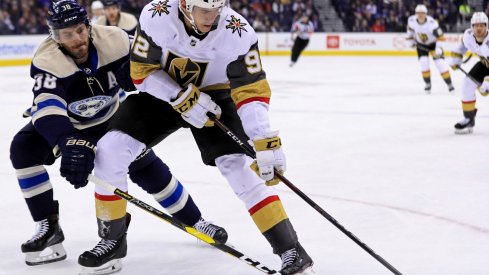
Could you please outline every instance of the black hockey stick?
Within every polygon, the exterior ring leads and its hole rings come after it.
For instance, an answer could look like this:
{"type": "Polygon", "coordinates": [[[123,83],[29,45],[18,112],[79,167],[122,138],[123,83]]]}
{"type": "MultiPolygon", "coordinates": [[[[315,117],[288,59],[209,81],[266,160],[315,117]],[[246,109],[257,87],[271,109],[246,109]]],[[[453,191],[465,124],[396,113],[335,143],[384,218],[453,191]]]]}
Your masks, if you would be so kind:
{"type": "MultiPolygon", "coordinates": [[[[402,273],[380,256],[374,252],[371,248],[357,238],[354,234],[349,231],[344,227],[334,218],[324,210],[297,187],[293,184],[286,178],[275,170],[275,175],[286,185],[300,197],[316,210],[329,221],[337,228],[346,235],[358,245],[387,268],[394,274],[398,275],[402,275],[402,273]]],[[[212,113],[208,112],[207,116],[221,129],[233,140],[243,149],[254,158],[256,158],[256,154],[253,148],[249,144],[242,141],[225,125],[212,113]]]]}
{"type": "MultiPolygon", "coordinates": [[[[483,84],[479,82],[479,81],[474,78],[468,73],[459,65],[456,65],[456,68],[460,70],[466,77],[473,81],[476,85],[480,87],[483,84]]],[[[484,92],[480,91],[480,89],[477,89],[482,96],[486,96],[489,94],[484,92]]]]}
{"type": "Polygon", "coordinates": [[[462,72],[465,76],[474,82],[477,86],[481,86],[481,83],[466,72],[460,65],[456,65],[456,68],[462,72]]]}
{"type": "Polygon", "coordinates": [[[259,261],[251,258],[237,250],[225,244],[216,243],[214,239],[190,226],[186,225],[169,215],[161,211],[123,191],[100,179],[93,175],[89,175],[88,179],[94,183],[102,187],[108,191],[129,202],[157,217],[167,222],[185,232],[214,247],[244,262],[262,272],[266,274],[280,274],[280,273],[266,266],[259,261]]]}

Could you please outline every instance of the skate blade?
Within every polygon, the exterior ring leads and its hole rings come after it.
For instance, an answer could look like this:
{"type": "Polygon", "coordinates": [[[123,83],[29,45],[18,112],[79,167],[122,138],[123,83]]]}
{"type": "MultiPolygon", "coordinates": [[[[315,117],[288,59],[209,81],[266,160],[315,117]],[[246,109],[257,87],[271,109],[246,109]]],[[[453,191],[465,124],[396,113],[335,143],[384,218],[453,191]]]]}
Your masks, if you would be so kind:
{"type": "Polygon", "coordinates": [[[473,128],[466,128],[464,129],[455,129],[455,134],[460,135],[472,134],[473,132],[473,128]]]}
{"type": "Polygon", "coordinates": [[[98,275],[109,274],[114,273],[122,269],[122,263],[120,259],[115,259],[106,263],[99,267],[87,267],[79,265],[80,269],[79,275],[98,275]]]}
{"type": "Polygon", "coordinates": [[[29,252],[25,253],[25,261],[27,265],[32,266],[46,264],[59,261],[66,259],[67,256],[63,246],[61,243],[59,243],[52,246],[48,247],[42,251],[36,252],[29,252]]]}
{"type": "Polygon", "coordinates": [[[315,271],[314,271],[312,266],[310,266],[308,267],[302,271],[298,273],[295,274],[299,275],[312,275],[316,274],[315,271]]]}

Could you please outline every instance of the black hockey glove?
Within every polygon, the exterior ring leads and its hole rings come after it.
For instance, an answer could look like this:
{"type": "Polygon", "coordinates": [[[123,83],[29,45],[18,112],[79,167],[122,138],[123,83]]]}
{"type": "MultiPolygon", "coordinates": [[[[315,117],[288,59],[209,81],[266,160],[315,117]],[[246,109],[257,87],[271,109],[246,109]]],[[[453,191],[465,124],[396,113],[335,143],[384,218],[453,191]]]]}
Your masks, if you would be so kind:
{"type": "Polygon", "coordinates": [[[96,150],[95,143],[85,137],[77,135],[70,135],[60,139],[58,143],[61,153],[61,164],[60,168],[61,176],[73,185],[75,189],[86,186],[88,182],[87,178],[94,168],[95,150],[96,150]]]}
{"type": "Polygon", "coordinates": [[[130,62],[128,59],[127,61],[123,63],[121,67],[115,72],[115,75],[117,82],[121,88],[125,91],[133,91],[137,89],[134,85],[130,76],[130,62]]]}

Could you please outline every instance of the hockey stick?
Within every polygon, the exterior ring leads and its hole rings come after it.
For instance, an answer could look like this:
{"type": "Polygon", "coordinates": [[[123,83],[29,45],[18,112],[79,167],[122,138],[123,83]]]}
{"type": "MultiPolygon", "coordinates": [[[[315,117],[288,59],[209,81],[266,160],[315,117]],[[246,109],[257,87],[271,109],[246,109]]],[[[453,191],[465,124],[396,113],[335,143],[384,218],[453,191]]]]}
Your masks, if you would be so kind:
{"type": "Polygon", "coordinates": [[[190,226],[184,224],[169,215],[162,212],[148,204],[117,188],[93,175],[89,175],[88,180],[89,180],[121,198],[126,200],[131,203],[157,217],[167,222],[185,232],[214,247],[244,262],[262,272],[266,274],[280,274],[277,271],[267,267],[259,261],[251,258],[237,250],[225,244],[216,243],[214,239],[190,226]]]}
{"type": "Polygon", "coordinates": [[[465,76],[474,82],[477,86],[481,86],[481,83],[474,78],[465,71],[460,65],[456,65],[456,68],[462,72],[465,76]]]}
{"type": "Polygon", "coordinates": [[[456,68],[460,70],[464,75],[475,83],[479,88],[477,89],[481,95],[485,97],[488,96],[489,93],[485,93],[481,91],[479,89],[482,84],[483,83],[481,83],[470,75],[470,74],[465,71],[460,65],[456,65],[456,68]]]}
{"type": "MultiPolygon", "coordinates": [[[[402,273],[380,256],[374,252],[371,248],[357,238],[354,234],[349,231],[344,227],[329,214],[318,205],[298,188],[276,170],[274,171],[275,175],[286,185],[329,221],[337,228],[346,235],[358,245],[382,264],[394,274],[398,275],[402,275],[402,273]]],[[[249,144],[242,141],[226,126],[212,113],[208,112],[207,115],[212,121],[253,158],[256,158],[256,154],[253,148],[249,144]]]]}

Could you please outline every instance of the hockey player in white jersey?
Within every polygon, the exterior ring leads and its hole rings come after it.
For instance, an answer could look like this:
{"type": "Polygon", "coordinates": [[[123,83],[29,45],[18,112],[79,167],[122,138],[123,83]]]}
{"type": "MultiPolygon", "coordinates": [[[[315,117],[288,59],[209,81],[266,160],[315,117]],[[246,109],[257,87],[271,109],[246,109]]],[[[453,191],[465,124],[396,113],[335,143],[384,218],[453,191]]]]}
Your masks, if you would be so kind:
{"type": "Polygon", "coordinates": [[[413,15],[408,18],[407,32],[408,36],[407,38],[411,45],[416,48],[422,75],[425,82],[425,90],[428,95],[431,91],[431,74],[429,57],[430,53],[436,66],[442,77],[447,85],[450,92],[454,90],[449,71],[449,67],[444,59],[444,54],[443,49],[439,46],[437,46],[437,41],[444,41],[445,39],[443,33],[437,21],[427,14],[428,11],[425,5],[420,4],[415,7],[416,15],[413,15]]]}
{"type": "MultiPolygon", "coordinates": [[[[272,131],[268,113],[271,91],[261,64],[257,37],[253,29],[243,17],[225,5],[226,0],[154,0],[143,8],[131,53],[131,77],[141,93],[129,96],[110,123],[111,130],[99,141],[94,172],[96,176],[123,190],[127,188],[125,173],[134,156],[146,148],[154,146],[182,127],[189,128],[199,148],[204,163],[218,168],[237,196],[241,199],[257,227],[273,248],[273,252],[281,257],[282,263],[281,274],[302,274],[310,270],[313,262],[299,242],[295,231],[274,188],[267,186],[279,183],[273,170],[285,171],[285,158],[277,131],[272,131]],[[252,140],[256,150],[256,173],[250,167],[254,160],[225,133],[213,125],[213,121],[206,115],[210,112],[214,114],[242,140],[252,140]]],[[[97,187],[96,191],[109,194],[97,187]]]]}
{"type": "Polygon", "coordinates": [[[480,61],[474,65],[463,80],[461,97],[462,101],[463,119],[459,122],[455,124],[455,133],[462,134],[472,133],[475,125],[475,117],[477,112],[476,105],[476,91],[478,88],[482,96],[486,96],[489,92],[489,59],[488,16],[483,12],[475,12],[471,19],[471,28],[466,30],[463,35],[462,41],[458,47],[452,51],[452,57],[450,61],[450,66],[455,69],[462,64],[462,57],[468,50],[480,57],[480,61]]]}

